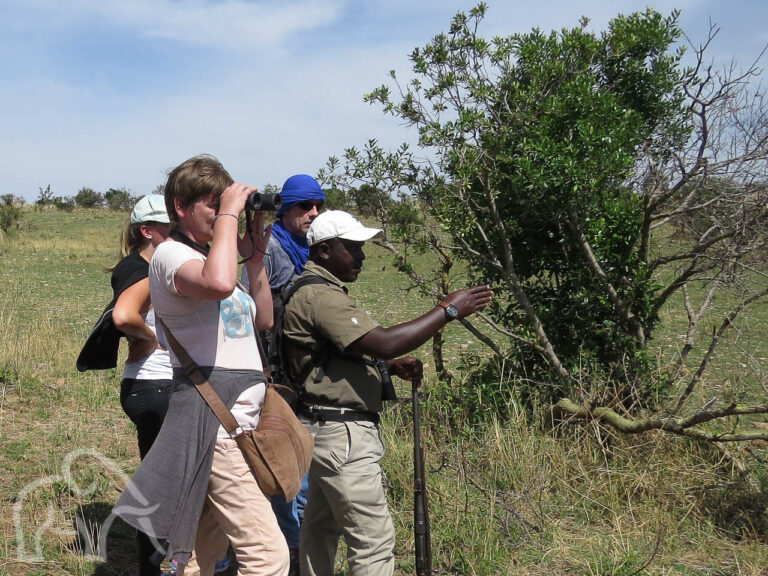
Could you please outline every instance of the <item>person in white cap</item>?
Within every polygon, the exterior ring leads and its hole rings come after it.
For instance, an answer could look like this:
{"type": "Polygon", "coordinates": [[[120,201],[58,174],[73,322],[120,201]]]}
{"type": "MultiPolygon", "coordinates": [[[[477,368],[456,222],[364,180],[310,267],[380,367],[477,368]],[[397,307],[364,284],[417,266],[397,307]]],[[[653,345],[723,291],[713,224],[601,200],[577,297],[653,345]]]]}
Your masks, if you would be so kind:
{"type": "MultiPolygon", "coordinates": [[[[164,196],[159,194],[143,196],[136,204],[123,230],[121,241],[121,260],[113,267],[111,282],[115,298],[112,319],[115,327],[128,339],[128,353],[120,388],[121,406],[136,427],[140,459],[144,458],[157,437],[167,411],[173,375],[168,351],[159,345],[156,334],[154,311],[151,306],[148,275],[149,263],[156,247],[168,237],[170,227],[164,196]]],[[[149,537],[138,530],[139,576],[156,576],[161,574],[160,566],[150,560],[155,550],[149,537]]]]}
{"type": "Polygon", "coordinates": [[[384,449],[378,426],[384,388],[376,360],[384,358],[390,373],[406,380],[421,379],[423,364],[416,358],[401,355],[418,348],[453,319],[465,317],[485,307],[493,296],[487,285],[455,291],[425,314],[417,318],[385,329],[349,298],[344,283],[354,282],[360,273],[365,258],[363,244],[382,230],[367,227],[349,213],[329,210],[319,215],[312,223],[307,234],[310,254],[305,270],[296,282],[297,288],[286,304],[283,322],[283,349],[289,375],[299,388],[301,418],[315,438],[315,445],[309,480],[309,491],[301,535],[300,563],[302,576],[332,576],[339,535],[345,536],[349,574],[355,576],[392,575],[394,571],[394,528],[384,492],[380,462],[384,449]]]}
{"type": "Polygon", "coordinates": [[[156,247],[167,238],[170,230],[169,218],[166,212],[164,197],[158,193],[142,197],[134,206],[128,225],[124,228],[121,240],[121,260],[112,270],[112,286],[116,299],[112,315],[113,324],[127,337],[129,349],[121,385],[121,405],[137,427],[140,457],[144,457],[149,450],[160,428],[166,411],[172,375],[168,351],[158,344],[153,311],[150,300],[148,273],[149,263],[156,247]]]}

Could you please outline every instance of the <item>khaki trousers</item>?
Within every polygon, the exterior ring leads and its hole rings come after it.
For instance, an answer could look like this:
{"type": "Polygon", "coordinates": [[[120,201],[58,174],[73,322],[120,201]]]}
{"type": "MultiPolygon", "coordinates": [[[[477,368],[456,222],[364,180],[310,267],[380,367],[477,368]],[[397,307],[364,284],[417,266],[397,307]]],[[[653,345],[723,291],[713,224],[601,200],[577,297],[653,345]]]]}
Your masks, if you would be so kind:
{"type": "Polygon", "coordinates": [[[314,436],[315,446],[309,476],[309,487],[304,521],[301,528],[300,559],[302,576],[333,576],[335,559],[339,537],[343,535],[347,546],[347,559],[350,576],[391,576],[394,571],[394,555],[395,533],[383,486],[380,461],[385,451],[377,424],[365,421],[312,423],[302,420],[314,436]]]}
{"type": "Polygon", "coordinates": [[[226,555],[230,542],[235,553],[238,565],[238,576],[287,576],[289,565],[289,554],[285,539],[280,530],[269,500],[261,491],[234,439],[216,439],[213,461],[206,499],[197,530],[195,549],[189,564],[185,566],[179,565],[178,576],[211,576],[216,562],[226,555]]]}

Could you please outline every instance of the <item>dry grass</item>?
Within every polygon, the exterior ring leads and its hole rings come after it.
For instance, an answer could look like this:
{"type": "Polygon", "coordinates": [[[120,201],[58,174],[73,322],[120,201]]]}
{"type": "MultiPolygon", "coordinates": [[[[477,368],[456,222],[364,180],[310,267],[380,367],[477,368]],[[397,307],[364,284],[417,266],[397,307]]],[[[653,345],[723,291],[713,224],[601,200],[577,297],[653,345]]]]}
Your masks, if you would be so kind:
{"type": "MultiPolygon", "coordinates": [[[[436,404],[425,411],[423,432],[427,461],[435,568],[442,574],[550,576],[569,575],[765,575],[768,553],[760,476],[750,485],[731,473],[722,453],[658,433],[620,438],[590,424],[566,424],[554,431],[546,427],[547,414],[531,417],[518,409],[506,423],[492,420],[473,430],[454,420],[449,410],[436,404]]],[[[0,240],[0,443],[0,498],[0,575],[83,575],[134,574],[133,538],[123,525],[113,525],[107,543],[108,565],[89,557],[97,532],[138,460],[134,430],[118,405],[119,374],[112,371],[78,374],[73,364],[84,339],[110,295],[108,277],[101,269],[112,262],[123,215],[100,211],[68,213],[28,213],[15,237],[0,240]],[[78,536],[77,516],[89,535],[85,540],[78,536]],[[38,536],[41,558],[23,559],[21,552],[36,556],[38,536]]],[[[412,500],[412,437],[408,403],[391,407],[384,416],[383,431],[388,450],[384,464],[398,536],[397,575],[413,573],[412,500]]],[[[385,325],[405,320],[432,304],[404,291],[406,282],[390,269],[386,255],[369,246],[366,267],[352,294],[385,325]]],[[[761,364],[752,365],[731,355],[721,360],[729,378],[706,383],[700,397],[749,381],[740,374],[756,373],[761,364]]],[[[458,326],[451,326],[446,353],[454,366],[461,348],[474,346],[458,326]]],[[[764,324],[743,327],[743,336],[734,348],[750,349],[746,340],[766,332],[764,324]]],[[[428,347],[417,353],[428,362],[428,347]]]]}

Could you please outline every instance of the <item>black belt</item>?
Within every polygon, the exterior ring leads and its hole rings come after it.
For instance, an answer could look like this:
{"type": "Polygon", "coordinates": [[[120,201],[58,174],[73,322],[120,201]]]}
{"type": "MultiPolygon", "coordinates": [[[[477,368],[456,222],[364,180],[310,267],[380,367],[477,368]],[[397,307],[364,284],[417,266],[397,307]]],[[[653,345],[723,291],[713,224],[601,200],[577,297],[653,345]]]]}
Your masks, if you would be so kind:
{"type": "Polygon", "coordinates": [[[357,410],[349,408],[313,405],[301,405],[299,412],[300,414],[307,417],[313,422],[336,422],[359,421],[368,421],[378,425],[381,416],[377,413],[357,410]]]}

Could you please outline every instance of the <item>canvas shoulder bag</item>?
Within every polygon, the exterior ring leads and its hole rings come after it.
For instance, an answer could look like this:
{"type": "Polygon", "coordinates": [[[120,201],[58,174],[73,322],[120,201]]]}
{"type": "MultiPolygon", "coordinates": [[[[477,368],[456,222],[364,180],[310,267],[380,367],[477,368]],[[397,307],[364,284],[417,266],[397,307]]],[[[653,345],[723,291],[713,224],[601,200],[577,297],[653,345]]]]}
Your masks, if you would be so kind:
{"type": "MultiPolygon", "coordinates": [[[[268,383],[259,421],[255,430],[242,430],[229,410],[195,363],[157,315],[157,322],[163,329],[170,346],[182,364],[185,372],[226,430],[238,445],[252,470],[262,492],[267,496],[282,495],[290,502],[300,490],[302,478],[310,468],[313,448],[313,438],[278,391],[276,384],[268,383]]],[[[264,362],[262,349],[259,342],[259,350],[264,362]]],[[[268,368],[266,374],[269,379],[268,368]]]]}

